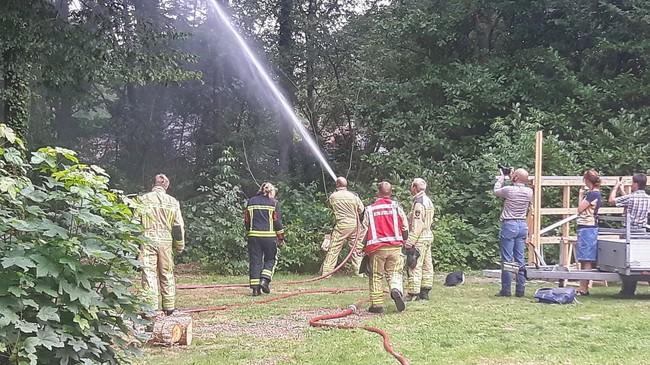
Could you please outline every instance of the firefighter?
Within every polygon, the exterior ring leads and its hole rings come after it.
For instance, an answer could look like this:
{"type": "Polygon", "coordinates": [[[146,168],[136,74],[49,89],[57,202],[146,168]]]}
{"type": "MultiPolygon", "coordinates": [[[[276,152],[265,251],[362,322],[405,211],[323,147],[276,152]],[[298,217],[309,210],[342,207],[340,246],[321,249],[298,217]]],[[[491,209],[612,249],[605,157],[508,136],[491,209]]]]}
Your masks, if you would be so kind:
{"type": "Polygon", "coordinates": [[[140,198],[141,210],[138,214],[144,229],[144,236],[148,239],[141,247],[140,257],[142,265],[142,286],[150,303],[156,311],[159,307],[159,291],[162,295],[162,310],[167,315],[171,315],[175,309],[175,284],[173,272],[174,266],[173,249],[178,254],[184,250],[184,224],[180,209],[179,202],[173,197],[166,193],[170,183],[168,178],[162,174],[157,174],[154,179],[154,185],[151,192],[145,194],[140,198]]]}
{"type": "Polygon", "coordinates": [[[405,241],[408,237],[408,231],[407,218],[399,204],[391,199],[392,187],[389,182],[380,182],[378,186],[377,200],[365,209],[363,225],[368,230],[363,243],[366,256],[364,259],[369,265],[368,269],[371,305],[369,311],[373,313],[383,313],[383,280],[388,282],[391,297],[394,301],[398,312],[405,310],[405,305],[402,287],[404,262],[404,257],[402,250],[405,241]]]}
{"type": "MultiPolygon", "coordinates": [[[[327,274],[333,271],[337,263],[340,252],[345,244],[349,244],[351,250],[356,248],[364,233],[360,221],[364,208],[363,204],[358,195],[347,190],[347,179],[343,177],[338,177],[336,181],[336,191],[332,193],[328,199],[327,203],[331,208],[335,216],[336,222],[335,228],[331,234],[330,243],[321,270],[322,274],[327,274]]],[[[362,255],[354,253],[351,259],[353,266],[354,272],[358,273],[362,255]]]]}
{"type": "Polygon", "coordinates": [[[257,194],[248,200],[244,214],[244,220],[248,245],[250,286],[253,296],[260,296],[261,292],[270,293],[270,285],[277,261],[277,251],[284,243],[284,234],[279,205],[275,197],[277,191],[271,183],[263,183],[257,194]]]}
{"type": "Polygon", "coordinates": [[[420,299],[425,300],[429,300],[429,293],[433,284],[433,268],[431,252],[431,248],[433,237],[431,227],[433,222],[434,212],[434,207],[432,201],[426,194],[427,183],[422,178],[415,178],[412,183],[410,190],[413,197],[412,209],[409,215],[409,237],[405,245],[407,255],[414,255],[417,251],[420,256],[415,258],[413,265],[409,264],[408,270],[407,289],[407,300],[415,300],[420,299]]]}

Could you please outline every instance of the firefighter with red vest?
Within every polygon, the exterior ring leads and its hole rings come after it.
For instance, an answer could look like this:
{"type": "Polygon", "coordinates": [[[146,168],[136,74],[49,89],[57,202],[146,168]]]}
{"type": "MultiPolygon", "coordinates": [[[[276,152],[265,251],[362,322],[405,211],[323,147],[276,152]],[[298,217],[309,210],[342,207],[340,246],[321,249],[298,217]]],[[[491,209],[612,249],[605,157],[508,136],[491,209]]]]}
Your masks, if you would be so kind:
{"type": "Polygon", "coordinates": [[[368,266],[366,270],[369,276],[370,298],[371,304],[369,311],[373,313],[383,313],[383,280],[387,281],[390,289],[390,293],[399,313],[405,309],[403,290],[404,255],[402,253],[402,248],[408,236],[408,229],[407,218],[403,210],[396,201],[392,201],[392,185],[387,182],[380,182],[378,186],[377,200],[365,209],[363,227],[368,230],[364,241],[364,251],[366,255],[364,259],[368,266]]]}
{"type": "Polygon", "coordinates": [[[244,220],[248,245],[250,286],[253,296],[260,296],[261,292],[270,293],[270,285],[277,261],[277,251],[284,243],[284,234],[279,205],[275,197],[276,189],[271,183],[263,183],[257,194],[248,200],[244,214],[244,220]]]}

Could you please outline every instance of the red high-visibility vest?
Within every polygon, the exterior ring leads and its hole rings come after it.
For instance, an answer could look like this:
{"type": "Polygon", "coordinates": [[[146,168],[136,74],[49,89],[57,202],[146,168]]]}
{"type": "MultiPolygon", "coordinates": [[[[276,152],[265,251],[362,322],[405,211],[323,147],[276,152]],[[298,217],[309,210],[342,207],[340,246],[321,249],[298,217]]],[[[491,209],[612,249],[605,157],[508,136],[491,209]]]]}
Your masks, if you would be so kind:
{"type": "Polygon", "coordinates": [[[366,245],[364,251],[367,253],[371,253],[382,247],[391,246],[400,246],[404,243],[404,239],[402,233],[405,223],[399,213],[399,204],[388,198],[381,198],[371,205],[367,207],[365,212],[368,225],[366,245]]]}

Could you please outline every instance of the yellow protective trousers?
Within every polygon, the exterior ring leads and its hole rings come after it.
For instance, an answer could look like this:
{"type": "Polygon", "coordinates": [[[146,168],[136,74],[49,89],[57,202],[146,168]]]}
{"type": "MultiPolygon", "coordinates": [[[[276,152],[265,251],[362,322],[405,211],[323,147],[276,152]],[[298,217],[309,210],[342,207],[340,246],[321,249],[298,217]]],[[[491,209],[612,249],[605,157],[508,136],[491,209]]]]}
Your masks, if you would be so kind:
{"type": "MultiPolygon", "coordinates": [[[[359,223],[359,226],[336,226],[331,235],[331,243],[321,268],[321,274],[327,274],[333,271],[337,264],[340,253],[344,245],[348,245],[353,250],[363,238],[365,231],[359,223]]],[[[359,268],[361,261],[360,253],[357,255],[353,254],[351,261],[355,275],[359,272],[359,268]]]]}
{"type": "Polygon", "coordinates": [[[431,248],[433,239],[423,239],[415,242],[415,246],[420,252],[416,267],[414,269],[408,268],[407,291],[410,294],[416,295],[420,293],[421,288],[431,289],[433,285],[433,268],[431,248]]]}
{"type": "Polygon", "coordinates": [[[391,246],[380,248],[370,254],[369,257],[371,268],[371,273],[369,277],[369,285],[371,305],[377,307],[383,306],[383,281],[387,282],[390,290],[397,289],[403,294],[403,282],[404,258],[401,246],[391,246]]]}
{"type": "Polygon", "coordinates": [[[157,242],[153,241],[144,244],[141,249],[142,275],[142,285],[147,300],[152,306],[154,310],[159,310],[159,293],[162,294],[162,310],[169,310],[175,309],[175,283],[173,271],[174,269],[174,262],[172,250],[172,242],[157,242]]]}

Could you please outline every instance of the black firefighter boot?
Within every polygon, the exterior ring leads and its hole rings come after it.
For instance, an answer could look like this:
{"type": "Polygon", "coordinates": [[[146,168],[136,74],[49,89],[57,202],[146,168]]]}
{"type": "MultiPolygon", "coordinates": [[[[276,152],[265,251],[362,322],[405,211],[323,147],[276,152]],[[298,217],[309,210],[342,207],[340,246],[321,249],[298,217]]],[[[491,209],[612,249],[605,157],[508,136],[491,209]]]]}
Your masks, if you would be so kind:
{"type": "Polygon", "coordinates": [[[262,278],[260,284],[261,289],[265,294],[269,294],[271,290],[270,289],[270,280],[266,278],[262,278]]]}
{"type": "Polygon", "coordinates": [[[405,305],[404,298],[401,292],[397,289],[392,289],[390,292],[390,296],[394,301],[398,312],[401,312],[405,310],[405,305]]]}
{"type": "Polygon", "coordinates": [[[429,300],[429,293],[431,289],[432,288],[428,288],[422,287],[421,288],[420,292],[418,296],[420,300],[429,300]]]}
{"type": "Polygon", "coordinates": [[[260,296],[261,294],[260,286],[258,285],[252,287],[252,296],[260,296]]]}

